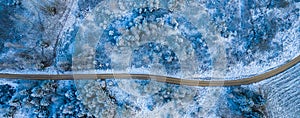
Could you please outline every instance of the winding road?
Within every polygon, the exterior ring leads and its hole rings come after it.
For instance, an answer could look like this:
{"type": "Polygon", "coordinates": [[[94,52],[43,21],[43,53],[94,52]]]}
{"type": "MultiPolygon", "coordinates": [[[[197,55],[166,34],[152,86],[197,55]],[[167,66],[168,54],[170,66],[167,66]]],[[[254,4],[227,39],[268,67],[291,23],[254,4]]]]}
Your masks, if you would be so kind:
{"type": "Polygon", "coordinates": [[[14,79],[18,79],[39,80],[46,80],[50,79],[57,80],[70,80],[75,79],[73,80],[89,79],[87,80],[96,79],[107,79],[111,78],[120,79],[131,79],[150,80],[154,80],[160,82],[164,82],[174,84],[192,86],[234,86],[245,85],[254,83],[267,79],[280,73],[292,67],[298,63],[300,62],[300,55],[295,58],[287,63],[277,68],[256,76],[234,80],[198,80],[202,78],[198,78],[184,79],[180,78],[172,77],[158,75],[144,74],[133,74],[123,73],[101,74],[64,74],[60,75],[50,74],[16,74],[2,73],[0,74],[0,78],[14,79]]]}

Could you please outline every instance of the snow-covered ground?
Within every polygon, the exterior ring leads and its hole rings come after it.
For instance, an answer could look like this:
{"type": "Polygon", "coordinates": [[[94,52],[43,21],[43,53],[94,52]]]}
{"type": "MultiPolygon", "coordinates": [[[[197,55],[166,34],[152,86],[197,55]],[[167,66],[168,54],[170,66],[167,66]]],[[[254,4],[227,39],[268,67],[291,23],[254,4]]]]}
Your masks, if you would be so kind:
{"type": "MultiPolygon", "coordinates": [[[[228,80],[260,74],[284,64],[300,54],[300,25],[299,10],[300,4],[298,0],[191,0],[187,1],[179,0],[103,0],[70,0],[66,1],[58,0],[1,0],[0,5],[0,73],[39,74],[100,73],[134,73],[153,74],[184,78],[222,78],[228,80]]],[[[98,117],[150,117],[247,117],[282,117],[286,116],[295,117],[299,114],[299,109],[290,106],[280,99],[292,101],[298,106],[299,91],[297,87],[298,65],[287,72],[262,82],[251,85],[236,87],[193,87],[173,85],[147,80],[116,80],[112,79],[104,80],[45,81],[8,80],[4,78],[0,80],[0,95],[1,111],[0,115],[19,117],[85,117],[89,116],[98,117]],[[284,114],[276,114],[277,110],[284,114]]]]}

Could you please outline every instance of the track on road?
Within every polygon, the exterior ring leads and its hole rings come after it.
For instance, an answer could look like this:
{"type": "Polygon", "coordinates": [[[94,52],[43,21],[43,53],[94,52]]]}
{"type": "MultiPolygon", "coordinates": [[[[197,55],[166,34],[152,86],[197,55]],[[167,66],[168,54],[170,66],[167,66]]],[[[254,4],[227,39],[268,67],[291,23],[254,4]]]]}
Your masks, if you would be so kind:
{"type": "Polygon", "coordinates": [[[157,75],[145,74],[135,74],[123,73],[101,74],[60,74],[62,75],[54,74],[16,74],[2,73],[0,74],[0,78],[15,79],[19,79],[40,80],[47,80],[51,79],[56,80],[73,80],[71,79],[77,80],[88,79],[86,80],[97,79],[112,79],[110,78],[119,79],[131,79],[150,80],[154,80],[160,82],[164,82],[174,84],[192,86],[234,86],[245,85],[254,83],[267,79],[280,73],[292,67],[298,63],[300,62],[300,55],[295,58],[287,63],[277,68],[261,74],[251,77],[234,80],[198,80],[202,78],[197,78],[185,79],[173,77],[157,75]]]}

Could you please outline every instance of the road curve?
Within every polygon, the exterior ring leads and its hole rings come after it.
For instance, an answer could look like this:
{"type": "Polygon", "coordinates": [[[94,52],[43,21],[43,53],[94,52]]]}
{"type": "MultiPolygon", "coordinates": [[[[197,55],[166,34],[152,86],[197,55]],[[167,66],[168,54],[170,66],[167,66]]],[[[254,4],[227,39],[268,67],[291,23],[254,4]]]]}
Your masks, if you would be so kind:
{"type": "MultiPolygon", "coordinates": [[[[298,63],[300,62],[300,55],[295,58],[287,63],[275,69],[269,71],[265,73],[255,76],[247,78],[240,79],[234,80],[202,80],[188,79],[184,79],[172,77],[158,75],[144,74],[132,74],[124,73],[102,74],[64,74],[60,75],[48,74],[14,74],[2,73],[0,74],[0,78],[15,79],[19,79],[38,80],[46,80],[50,79],[57,80],[68,80],[75,79],[73,80],[86,79],[106,79],[110,78],[121,79],[128,79],[133,78],[131,79],[150,80],[154,80],[160,82],[164,82],[174,84],[192,86],[232,86],[245,85],[254,83],[267,79],[280,73],[292,67],[298,63]]],[[[200,79],[202,78],[198,78],[196,79],[200,79]]]]}

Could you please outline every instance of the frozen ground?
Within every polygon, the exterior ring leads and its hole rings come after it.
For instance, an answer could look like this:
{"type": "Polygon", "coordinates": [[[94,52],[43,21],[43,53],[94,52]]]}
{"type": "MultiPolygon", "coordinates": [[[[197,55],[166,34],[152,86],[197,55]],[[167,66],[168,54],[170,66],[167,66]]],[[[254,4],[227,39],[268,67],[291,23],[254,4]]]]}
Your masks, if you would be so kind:
{"type": "MultiPolygon", "coordinates": [[[[104,72],[122,72],[167,75],[185,78],[194,77],[236,79],[236,77],[257,75],[279,66],[299,55],[300,45],[300,23],[299,14],[300,4],[299,0],[193,0],[189,1],[177,0],[102,0],[0,0],[0,72],[5,73],[46,73],[59,74],[83,71],[87,73],[104,72]]],[[[116,79],[85,81],[54,81],[50,80],[40,81],[8,80],[4,78],[0,80],[0,114],[4,117],[139,117],[281,117],[295,117],[300,116],[299,112],[299,64],[284,73],[268,80],[251,85],[232,87],[194,87],[174,85],[145,80],[114,80],[116,79]]]]}

